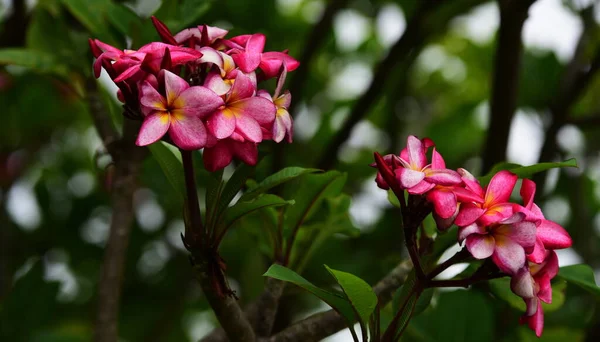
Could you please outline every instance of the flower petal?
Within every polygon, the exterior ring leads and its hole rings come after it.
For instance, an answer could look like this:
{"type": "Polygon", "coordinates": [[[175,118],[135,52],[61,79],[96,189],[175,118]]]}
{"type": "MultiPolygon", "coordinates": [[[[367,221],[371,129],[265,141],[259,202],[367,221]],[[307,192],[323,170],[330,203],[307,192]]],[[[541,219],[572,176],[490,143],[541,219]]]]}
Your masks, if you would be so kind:
{"type": "Polygon", "coordinates": [[[452,191],[441,189],[435,189],[429,192],[428,192],[426,197],[429,202],[433,203],[435,213],[442,218],[445,219],[452,217],[456,211],[457,205],[456,197],[452,191]]]}
{"type": "Polygon", "coordinates": [[[211,90],[202,86],[193,86],[183,91],[177,99],[173,103],[173,107],[179,112],[185,115],[198,117],[202,119],[212,113],[225,103],[224,102],[221,97],[211,90]]]}
{"type": "Polygon", "coordinates": [[[428,181],[424,180],[419,183],[413,187],[412,187],[406,190],[410,194],[417,195],[421,195],[429,191],[435,187],[435,184],[427,182],[428,181]]]}
{"type": "Polygon", "coordinates": [[[519,269],[525,266],[526,261],[525,252],[522,246],[508,237],[501,235],[494,235],[496,242],[495,249],[492,258],[495,264],[505,273],[513,275],[517,273],[519,269]]]}
{"type": "Polygon", "coordinates": [[[249,165],[256,165],[258,158],[258,154],[257,145],[253,143],[249,142],[234,142],[232,143],[234,154],[236,157],[245,163],[249,165]]]}
{"type": "Polygon", "coordinates": [[[247,98],[251,97],[255,91],[255,87],[254,87],[251,79],[247,76],[242,73],[238,72],[235,77],[234,82],[228,94],[227,102],[235,102],[247,98]]]}
{"type": "Polygon", "coordinates": [[[523,199],[524,205],[527,209],[531,209],[533,202],[536,190],[536,183],[529,179],[523,179],[521,185],[520,194],[523,199]]]}
{"type": "Polygon", "coordinates": [[[199,51],[203,54],[201,58],[200,58],[198,62],[203,63],[211,63],[215,65],[221,70],[223,70],[224,63],[222,55],[216,50],[210,47],[200,47],[199,51]]]}
{"type": "Polygon", "coordinates": [[[203,159],[205,168],[210,172],[214,172],[224,168],[231,163],[233,156],[232,152],[229,147],[231,140],[223,140],[218,142],[214,146],[209,148],[205,148],[203,152],[203,159]]]}
{"type": "Polygon", "coordinates": [[[262,141],[262,132],[260,126],[256,120],[249,116],[245,115],[237,115],[236,118],[236,132],[240,133],[244,138],[252,142],[257,143],[262,141]]]}
{"type": "Polygon", "coordinates": [[[156,112],[145,117],[141,127],[136,141],[136,145],[141,146],[145,146],[154,143],[162,138],[169,128],[170,124],[170,115],[164,112],[156,112]]]}
{"type": "MultiPolygon", "coordinates": [[[[434,148],[432,154],[432,164],[431,162],[432,169],[445,169],[446,167],[445,162],[440,153],[438,152],[437,151],[435,147],[434,148]]],[[[460,179],[460,174],[459,177],[460,179]]]]}
{"type": "Polygon", "coordinates": [[[533,250],[530,254],[527,255],[527,259],[532,262],[538,264],[542,263],[544,261],[546,254],[546,250],[542,242],[539,238],[536,238],[536,241],[533,250]]]}
{"type": "Polygon", "coordinates": [[[218,139],[224,139],[230,137],[235,130],[236,122],[236,118],[234,114],[228,108],[218,111],[209,118],[207,123],[209,131],[213,135],[218,139]]]}
{"type": "Polygon", "coordinates": [[[203,148],[206,144],[207,140],[207,132],[200,118],[196,117],[179,115],[178,116],[172,115],[171,125],[169,129],[169,134],[175,145],[185,150],[195,150],[203,148]]]}
{"type": "Polygon", "coordinates": [[[470,234],[486,235],[488,233],[486,228],[476,223],[473,223],[469,225],[464,227],[460,227],[458,233],[458,240],[461,244],[470,234]]]}
{"type": "Polygon", "coordinates": [[[140,95],[140,106],[143,114],[146,115],[156,111],[166,111],[167,107],[166,106],[165,100],[151,84],[147,81],[141,82],[139,87],[140,95]]]}
{"type": "Polygon", "coordinates": [[[477,259],[485,259],[489,257],[493,254],[494,250],[495,242],[493,237],[489,235],[483,235],[471,234],[466,239],[466,246],[470,253],[477,259]]]}
{"type": "Polygon", "coordinates": [[[570,247],[572,244],[572,240],[570,236],[565,229],[556,223],[552,221],[548,220],[542,220],[540,224],[537,228],[537,235],[547,249],[561,249],[570,247]]]}
{"type": "Polygon", "coordinates": [[[466,170],[462,168],[460,168],[456,171],[460,174],[463,181],[464,182],[467,189],[474,193],[482,199],[481,203],[482,202],[485,195],[485,194],[478,180],[471,173],[466,170]]]}
{"type": "Polygon", "coordinates": [[[454,185],[461,184],[462,180],[459,174],[455,171],[447,169],[434,169],[430,168],[426,169],[425,173],[427,181],[435,184],[442,185],[454,185]]]}
{"type": "Polygon", "coordinates": [[[205,79],[204,86],[216,93],[216,94],[221,96],[225,94],[230,91],[231,85],[225,82],[219,73],[215,72],[210,72],[205,79]]]}
{"type": "Polygon", "coordinates": [[[425,149],[421,141],[416,137],[411,135],[407,139],[407,148],[408,156],[409,160],[408,161],[410,164],[412,169],[421,170],[426,166],[427,162],[425,153],[425,149]]]}
{"type": "Polygon", "coordinates": [[[525,299],[534,298],[536,295],[535,282],[529,271],[529,267],[523,267],[512,277],[510,285],[513,292],[519,296],[525,299]]]}
{"type": "Polygon", "coordinates": [[[165,90],[166,94],[167,104],[173,104],[175,100],[179,97],[182,92],[189,88],[189,84],[185,80],[171,72],[163,69],[161,72],[162,75],[159,75],[159,78],[164,77],[165,90]]]}
{"type": "Polygon", "coordinates": [[[485,199],[486,206],[491,206],[495,204],[501,203],[508,202],[511,194],[518,178],[515,174],[505,170],[502,170],[495,174],[492,178],[486,190],[485,199]]]}
{"type": "Polygon", "coordinates": [[[468,226],[473,223],[478,219],[485,213],[485,209],[480,208],[474,204],[468,203],[463,203],[460,207],[460,211],[455,220],[455,224],[460,227],[468,226]]]}
{"type": "Polygon", "coordinates": [[[523,221],[510,224],[502,224],[493,228],[493,233],[495,237],[501,235],[522,246],[527,252],[531,253],[534,247],[536,239],[536,228],[535,223],[528,221],[523,221]]]}
{"type": "Polygon", "coordinates": [[[261,53],[244,52],[240,52],[242,53],[233,54],[232,57],[235,63],[244,73],[248,73],[254,71],[260,65],[261,59],[261,53]]]}
{"type": "Polygon", "coordinates": [[[498,222],[509,217],[513,214],[513,203],[503,203],[501,204],[495,205],[491,208],[487,208],[486,212],[480,218],[480,222],[485,225],[490,225],[498,222]]]}
{"type": "Polygon", "coordinates": [[[265,125],[271,124],[275,119],[277,109],[272,102],[262,97],[256,96],[229,103],[228,102],[228,107],[238,115],[251,117],[260,124],[265,125]]]}
{"type": "Polygon", "coordinates": [[[398,180],[403,188],[407,189],[411,188],[415,186],[422,181],[425,177],[425,173],[411,169],[405,168],[399,168],[394,171],[398,180]]]}

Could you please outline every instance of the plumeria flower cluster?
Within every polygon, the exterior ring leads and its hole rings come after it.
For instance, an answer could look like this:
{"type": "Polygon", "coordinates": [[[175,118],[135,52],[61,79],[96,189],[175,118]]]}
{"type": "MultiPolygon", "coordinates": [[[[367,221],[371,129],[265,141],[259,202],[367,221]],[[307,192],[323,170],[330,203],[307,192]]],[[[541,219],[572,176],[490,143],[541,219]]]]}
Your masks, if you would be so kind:
{"type": "Polygon", "coordinates": [[[184,150],[195,150],[204,149],[203,157],[206,168],[210,171],[219,170],[230,164],[234,157],[253,166],[257,161],[257,145],[265,140],[292,142],[292,121],[288,111],[292,95],[283,89],[287,72],[295,70],[300,63],[285,52],[264,52],[266,37],[262,34],[243,35],[227,38],[228,30],[204,25],[187,29],[173,35],[163,23],[153,17],[153,23],[163,42],[152,42],[136,50],[121,50],[95,39],[88,42],[96,59],[93,65],[94,74],[98,78],[103,67],[119,89],[117,96],[124,104],[128,116],[143,120],[136,142],[141,147],[163,139],[184,150]],[[273,94],[258,88],[259,82],[277,77],[277,85],[273,94]]]}
{"type": "Polygon", "coordinates": [[[386,170],[379,169],[376,180],[379,187],[386,190],[394,186],[413,195],[421,195],[432,204],[434,217],[440,230],[446,230],[454,223],[458,228],[458,242],[463,243],[473,257],[480,260],[490,258],[500,271],[511,277],[511,290],[525,301],[527,309],[521,320],[540,336],[543,329],[543,311],[541,302],[550,303],[552,299],[551,279],[558,273],[558,260],[555,250],[571,247],[572,242],[571,237],[560,225],[545,218],[541,210],[534,202],[536,187],[535,183],[528,179],[523,179],[520,191],[522,204],[511,202],[510,198],[518,179],[517,175],[505,170],[497,172],[486,187],[482,187],[477,179],[465,169],[451,170],[446,168],[444,160],[430,139],[420,139],[409,135],[406,148],[401,151],[400,155],[387,155],[383,157],[386,170]],[[396,184],[387,184],[381,172],[394,172],[396,184]],[[427,150],[433,147],[430,163],[427,157],[427,150]]]}

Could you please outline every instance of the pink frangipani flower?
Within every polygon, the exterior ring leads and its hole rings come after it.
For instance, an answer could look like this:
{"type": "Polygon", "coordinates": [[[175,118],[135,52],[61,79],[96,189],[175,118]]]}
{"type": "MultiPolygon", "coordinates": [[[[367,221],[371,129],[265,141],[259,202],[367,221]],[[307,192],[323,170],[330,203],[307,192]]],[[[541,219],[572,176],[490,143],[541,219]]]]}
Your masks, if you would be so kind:
{"type": "Polygon", "coordinates": [[[201,86],[190,87],[186,81],[167,70],[162,70],[159,75],[159,84],[164,85],[165,96],[159,93],[149,82],[145,81],[140,85],[140,103],[142,112],[145,117],[136,142],[139,147],[154,143],[160,139],[168,132],[171,139],[180,148],[186,150],[202,149],[206,144],[207,138],[207,132],[201,119],[213,112],[219,107],[223,105],[223,100],[209,89],[201,86]]]}
{"type": "Polygon", "coordinates": [[[283,65],[290,71],[294,70],[299,67],[299,62],[284,52],[263,52],[266,38],[263,34],[255,34],[253,35],[244,35],[231,38],[228,43],[232,49],[232,56],[235,62],[244,73],[248,73],[253,71],[260,67],[263,71],[266,79],[276,76],[283,65]]]}
{"type": "Polygon", "coordinates": [[[254,165],[257,163],[258,155],[258,150],[256,144],[251,142],[242,142],[231,139],[226,139],[217,141],[215,140],[211,142],[211,140],[209,136],[209,142],[203,153],[203,159],[205,167],[208,171],[213,172],[222,169],[231,163],[231,162],[234,157],[249,165],[254,165]]]}
{"type": "MultiPolygon", "coordinates": [[[[486,188],[485,193],[477,181],[470,174],[462,177],[468,191],[460,191],[454,192],[462,203],[458,216],[456,217],[455,224],[461,227],[467,226],[472,224],[476,221],[483,226],[486,226],[499,221],[513,214],[513,204],[508,202],[518,177],[514,174],[508,171],[503,170],[495,174],[486,188]]],[[[463,173],[468,173],[466,170],[462,170],[463,173]]]]}
{"type": "Polygon", "coordinates": [[[452,170],[446,169],[444,161],[440,154],[434,148],[432,158],[432,164],[427,164],[426,149],[434,144],[429,139],[419,140],[417,137],[410,135],[407,140],[407,146],[400,154],[399,158],[395,157],[402,167],[396,168],[395,173],[396,177],[402,188],[406,189],[411,194],[423,194],[434,188],[435,185],[453,185],[460,184],[462,180],[457,172],[452,170]]]}
{"type": "MultiPolygon", "coordinates": [[[[240,141],[249,141],[255,143],[261,142],[263,139],[261,124],[266,125],[273,123],[275,119],[276,107],[272,102],[262,97],[254,96],[255,92],[255,88],[250,78],[242,73],[238,73],[231,88],[224,96],[225,100],[224,105],[219,108],[208,120],[208,127],[211,133],[219,140],[223,139],[230,138],[240,141]]],[[[208,87],[215,90],[211,82],[208,87]]]]}
{"type": "Polygon", "coordinates": [[[496,223],[489,226],[484,226],[475,222],[470,225],[460,228],[458,237],[460,242],[466,239],[466,246],[470,253],[477,259],[484,259],[491,257],[495,264],[504,272],[508,274],[514,274],[525,265],[526,259],[526,255],[532,251],[535,243],[536,226],[534,222],[525,221],[525,214],[521,213],[515,213],[515,214],[496,223]]]}
{"type": "Polygon", "coordinates": [[[293,125],[291,117],[288,111],[288,109],[291,103],[291,95],[289,91],[281,93],[287,74],[286,66],[283,66],[274,95],[271,97],[266,91],[262,90],[258,91],[257,95],[265,98],[273,102],[277,108],[275,121],[273,125],[271,134],[272,140],[278,143],[282,141],[287,136],[286,142],[291,143],[292,141],[293,129],[293,125]]]}
{"type": "Polygon", "coordinates": [[[536,184],[532,181],[528,179],[523,179],[520,192],[524,202],[524,207],[514,204],[514,210],[524,212],[529,220],[535,220],[539,221],[536,234],[536,244],[533,252],[528,256],[528,260],[538,263],[542,262],[546,254],[546,249],[563,249],[572,246],[572,239],[565,229],[558,224],[545,218],[540,208],[534,203],[534,199],[536,188],[536,184]]]}

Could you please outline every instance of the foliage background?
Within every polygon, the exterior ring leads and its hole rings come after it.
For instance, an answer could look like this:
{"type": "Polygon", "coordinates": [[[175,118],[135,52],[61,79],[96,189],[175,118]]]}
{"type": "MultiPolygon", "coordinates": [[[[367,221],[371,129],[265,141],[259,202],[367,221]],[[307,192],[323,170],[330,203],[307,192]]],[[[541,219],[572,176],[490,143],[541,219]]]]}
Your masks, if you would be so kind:
{"type": "MultiPolygon", "coordinates": [[[[147,16],[154,13],[174,30],[202,23],[229,28],[233,35],[251,32],[266,33],[268,50],[287,50],[298,58],[312,48],[315,55],[287,81],[294,97],[295,141],[282,150],[267,144],[263,150],[269,156],[258,169],[264,176],[272,167],[293,166],[334,168],[349,173],[344,191],[353,196],[349,214],[360,235],[354,238],[334,234],[309,262],[302,275],[323,287],[333,282],[321,264],[356,274],[372,284],[403,258],[402,237],[384,191],[375,189],[372,151],[397,152],[408,134],[432,137],[451,168],[463,167],[480,174],[486,136],[497,134],[497,127],[487,127],[498,22],[498,4],[481,0],[458,0],[428,15],[411,48],[398,55],[383,78],[375,78],[380,90],[367,95],[374,101],[362,111],[340,146],[330,147],[355,105],[363,102],[377,66],[407,27],[420,2],[416,0],[345,0],[330,24],[314,30],[329,2],[320,0],[136,1],[15,0],[2,2],[1,47],[26,48],[26,53],[0,54],[0,106],[3,120],[0,129],[0,337],[8,341],[86,341],[91,337],[96,304],[95,295],[111,213],[107,184],[111,166],[89,116],[86,88],[91,77],[91,58],[86,39],[93,36],[114,45],[136,47],[157,37],[147,16]]],[[[128,250],[119,325],[123,341],[172,341],[197,340],[216,324],[192,274],[179,235],[183,229],[180,208],[156,161],[148,157],[134,199],[136,219],[128,250]]],[[[537,162],[542,144],[555,136],[546,134],[555,113],[550,109],[561,95],[565,67],[572,59],[581,32],[588,32],[584,57],[599,51],[600,6],[589,1],[538,0],[530,9],[523,33],[525,45],[516,114],[510,127],[507,160],[528,165],[537,162]]],[[[599,78],[594,77],[571,106],[560,127],[550,159],[578,158],[579,168],[549,173],[540,203],[549,218],[562,224],[574,238],[574,248],[559,254],[562,264],[586,262],[600,272],[600,143],[599,78]]],[[[434,295],[434,305],[411,323],[406,341],[495,341],[533,340],[533,333],[518,325],[519,311],[477,289],[466,292],[441,292],[434,295]]],[[[262,291],[262,275],[270,263],[259,248],[261,221],[249,222],[228,234],[222,249],[230,280],[245,304],[262,291]]],[[[566,288],[566,304],[548,315],[543,341],[595,341],[600,335],[600,318],[596,299],[572,286],[566,288]]],[[[325,307],[310,296],[290,287],[285,294],[275,329],[325,307]]],[[[120,109],[106,80],[101,80],[106,89],[101,92],[115,122],[122,121],[120,109]]]]}

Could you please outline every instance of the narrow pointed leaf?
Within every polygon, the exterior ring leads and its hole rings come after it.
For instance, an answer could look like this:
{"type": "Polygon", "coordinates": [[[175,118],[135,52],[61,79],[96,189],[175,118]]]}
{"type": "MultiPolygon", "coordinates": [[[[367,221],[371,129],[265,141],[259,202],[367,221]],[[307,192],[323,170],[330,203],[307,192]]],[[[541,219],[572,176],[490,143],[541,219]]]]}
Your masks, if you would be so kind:
{"type": "Polygon", "coordinates": [[[492,168],[492,170],[486,175],[478,178],[480,182],[484,185],[488,184],[492,177],[499,171],[504,170],[508,170],[513,173],[514,173],[520,178],[530,178],[533,174],[549,170],[555,168],[571,167],[578,168],[577,164],[576,159],[573,158],[562,162],[552,162],[540,163],[528,166],[522,166],[518,164],[508,163],[504,163],[498,164],[492,168]]]}
{"type": "Polygon", "coordinates": [[[319,169],[315,169],[296,167],[289,167],[281,170],[269,176],[259,183],[251,188],[242,196],[241,200],[248,200],[253,198],[260,194],[264,193],[273,188],[295,178],[308,173],[312,173],[320,171],[319,169]]]}
{"type": "Polygon", "coordinates": [[[233,174],[226,183],[221,194],[217,208],[216,217],[218,217],[229,205],[236,195],[242,188],[248,178],[252,175],[254,171],[254,167],[246,164],[242,163],[236,169],[233,174]]]}
{"type": "Polygon", "coordinates": [[[148,147],[153,156],[156,160],[161,168],[167,179],[179,196],[178,196],[182,201],[186,198],[184,174],[182,162],[179,155],[164,143],[159,141],[159,142],[149,145],[148,147]]]}
{"type": "Polygon", "coordinates": [[[221,224],[226,229],[232,225],[236,221],[244,216],[266,207],[274,207],[288,205],[293,205],[295,201],[287,201],[275,195],[265,194],[251,201],[240,201],[225,210],[221,224]]]}

